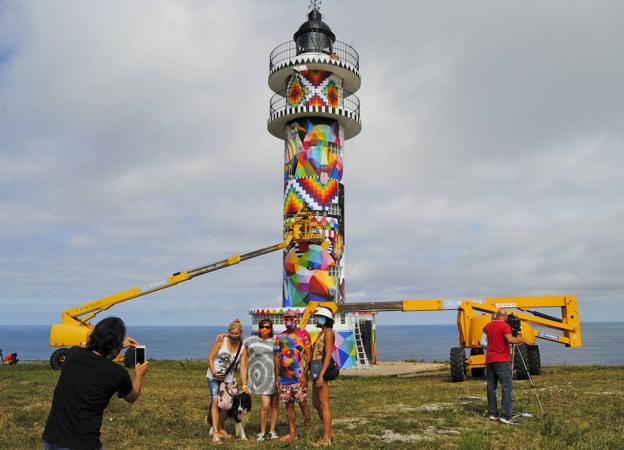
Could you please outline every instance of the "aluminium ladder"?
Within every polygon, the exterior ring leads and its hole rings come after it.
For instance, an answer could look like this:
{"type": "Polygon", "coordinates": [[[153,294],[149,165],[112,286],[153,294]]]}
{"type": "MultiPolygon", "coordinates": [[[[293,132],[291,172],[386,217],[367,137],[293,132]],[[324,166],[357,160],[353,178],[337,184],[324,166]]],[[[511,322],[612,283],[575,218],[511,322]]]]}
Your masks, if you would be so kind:
{"type": "Polygon", "coordinates": [[[359,319],[354,317],[350,320],[352,320],[354,336],[356,348],[356,367],[359,369],[366,369],[371,368],[367,357],[362,338],[360,327],[360,323],[359,319]]]}

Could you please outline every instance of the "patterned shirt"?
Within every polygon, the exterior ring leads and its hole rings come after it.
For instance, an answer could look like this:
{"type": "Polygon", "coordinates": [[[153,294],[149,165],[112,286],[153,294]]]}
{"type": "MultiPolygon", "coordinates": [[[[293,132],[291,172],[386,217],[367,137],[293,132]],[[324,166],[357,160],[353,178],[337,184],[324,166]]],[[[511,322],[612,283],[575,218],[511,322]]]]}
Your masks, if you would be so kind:
{"type": "Polygon", "coordinates": [[[274,339],[270,337],[266,339],[256,336],[250,336],[245,339],[243,343],[247,348],[248,352],[248,386],[251,393],[256,394],[270,395],[276,392],[274,362],[274,354],[273,350],[274,344],[274,339]]]}
{"type": "Polygon", "coordinates": [[[275,338],[274,352],[280,354],[280,363],[279,372],[281,384],[292,384],[301,383],[304,369],[303,364],[304,351],[309,348],[311,344],[311,339],[308,332],[302,329],[298,329],[292,332],[283,332],[275,338]]]}
{"type": "MultiPolygon", "coordinates": [[[[216,372],[221,375],[225,373],[230,366],[234,363],[231,370],[226,376],[224,381],[229,383],[233,382],[238,363],[234,362],[236,357],[236,361],[240,360],[240,352],[237,356],[238,349],[230,352],[228,348],[228,337],[224,337],[221,345],[215,357],[214,364],[216,372]]],[[[211,371],[209,366],[206,374],[207,378],[215,379],[211,371]]]]}

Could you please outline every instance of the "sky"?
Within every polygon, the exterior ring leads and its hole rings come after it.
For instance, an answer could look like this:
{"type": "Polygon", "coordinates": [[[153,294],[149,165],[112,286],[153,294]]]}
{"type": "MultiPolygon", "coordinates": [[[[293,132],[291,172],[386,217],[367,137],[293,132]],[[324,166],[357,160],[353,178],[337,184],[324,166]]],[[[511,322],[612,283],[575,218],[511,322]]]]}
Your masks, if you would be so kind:
{"type": "MultiPolygon", "coordinates": [[[[582,321],[624,320],[624,88],[624,2],[547,1],[323,1],[321,11],[339,40],[354,46],[360,54],[362,133],[345,143],[345,272],[348,301],[384,301],[405,299],[576,295],[582,321]]],[[[185,270],[281,241],[283,144],[265,130],[271,93],[267,83],[269,54],[273,48],[289,39],[306,17],[308,1],[24,1],[0,3],[0,324],[47,325],[58,321],[63,310],[185,270]]],[[[135,325],[224,325],[237,316],[249,324],[248,308],[281,305],[281,254],[274,253],[114,307],[108,313],[135,325]]],[[[376,323],[454,323],[455,313],[380,313],[376,323]]]]}

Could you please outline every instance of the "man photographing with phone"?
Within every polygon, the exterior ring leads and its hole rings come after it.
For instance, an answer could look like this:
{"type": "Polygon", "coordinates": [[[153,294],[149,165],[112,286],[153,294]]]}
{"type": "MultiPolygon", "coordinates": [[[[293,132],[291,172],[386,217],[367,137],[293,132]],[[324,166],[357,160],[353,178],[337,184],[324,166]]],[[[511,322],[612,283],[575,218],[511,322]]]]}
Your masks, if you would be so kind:
{"type": "Polygon", "coordinates": [[[486,362],[488,411],[490,419],[499,420],[503,423],[514,425],[518,423],[512,420],[512,377],[511,344],[518,344],[527,343],[523,337],[514,337],[511,326],[507,323],[508,313],[503,309],[498,309],[493,318],[482,330],[487,336],[486,362]],[[498,382],[502,387],[502,402],[503,414],[499,415],[496,396],[498,382]]]}
{"type": "Polygon", "coordinates": [[[100,437],[103,413],[114,393],[131,404],[139,398],[143,379],[149,367],[149,362],[135,365],[135,378],[133,383],[125,368],[112,361],[124,347],[137,347],[137,342],[129,337],[125,338],[126,330],[124,322],[115,316],[100,321],[89,336],[86,348],[73,346],[69,351],[54,391],[52,406],[43,434],[44,450],[79,449],[97,450],[102,448],[100,437]]]}

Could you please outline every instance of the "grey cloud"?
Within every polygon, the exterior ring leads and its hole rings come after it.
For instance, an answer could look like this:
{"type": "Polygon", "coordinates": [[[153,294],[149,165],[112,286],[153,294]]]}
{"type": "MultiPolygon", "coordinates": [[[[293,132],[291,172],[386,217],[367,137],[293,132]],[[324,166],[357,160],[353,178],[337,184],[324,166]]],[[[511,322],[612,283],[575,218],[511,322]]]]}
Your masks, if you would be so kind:
{"type": "MultiPolygon", "coordinates": [[[[618,229],[623,217],[623,107],[622,90],[624,41],[621,3],[549,2],[501,3],[326,1],[322,10],[339,39],[354,45],[361,55],[363,132],[345,145],[346,223],[346,269],[348,297],[353,300],[472,296],[575,294],[580,297],[583,317],[593,320],[623,319],[621,268],[624,246],[618,229]]],[[[11,321],[51,323],[61,310],[181,270],[276,242],[280,235],[283,145],[265,131],[270,91],[266,84],[269,50],[289,38],[305,17],[305,3],[295,7],[292,2],[170,2],[94,3],[62,2],[3,4],[0,17],[0,277],[12,280],[0,297],[11,321]],[[21,311],[29,304],[38,312],[33,320],[21,311]]],[[[278,304],[281,290],[280,256],[274,254],[118,307],[129,322],[218,324],[236,315],[245,319],[248,307],[278,304]]],[[[453,316],[384,316],[379,320],[397,322],[453,321],[453,316]]]]}

